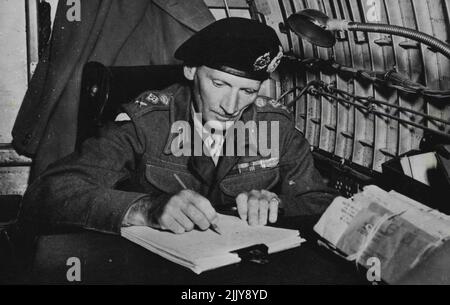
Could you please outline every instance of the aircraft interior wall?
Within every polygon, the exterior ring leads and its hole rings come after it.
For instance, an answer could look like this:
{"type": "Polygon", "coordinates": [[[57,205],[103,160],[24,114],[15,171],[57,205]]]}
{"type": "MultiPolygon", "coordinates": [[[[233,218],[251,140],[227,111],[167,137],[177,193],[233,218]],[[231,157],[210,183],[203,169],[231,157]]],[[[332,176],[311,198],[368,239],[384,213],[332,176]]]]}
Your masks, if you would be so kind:
{"type": "MultiPolygon", "coordinates": [[[[285,50],[292,54],[292,62],[282,74],[280,80],[280,91],[285,92],[295,87],[303,87],[314,81],[322,81],[324,86],[331,87],[328,96],[319,93],[302,95],[295,108],[298,129],[303,132],[313,147],[342,159],[380,173],[383,163],[395,157],[419,148],[424,135],[437,133],[447,139],[444,134],[449,131],[450,109],[448,98],[435,98],[422,92],[427,90],[447,93],[450,88],[450,60],[435,50],[406,38],[384,34],[356,32],[338,32],[336,45],[332,48],[318,47],[299,37],[287,28],[286,19],[294,12],[309,8],[320,10],[330,17],[361,22],[377,22],[406,27],[430,34],[443,41],[450,41],[450,0],[423,0],[376,1],[354,0],[341,1],[333,0],[275,1],[266,1],[264,20],[277,29],[285,50]],[[384,76],[392,72],[401,77],[401,82],[408,83],[422,89],[409,91],[398,87],[391,82],[382,83],[372,77],[374,73],[384,76]]],[[[284,98],[287,102],[295,99],[300,90],[296,90],[284,98]]]]}

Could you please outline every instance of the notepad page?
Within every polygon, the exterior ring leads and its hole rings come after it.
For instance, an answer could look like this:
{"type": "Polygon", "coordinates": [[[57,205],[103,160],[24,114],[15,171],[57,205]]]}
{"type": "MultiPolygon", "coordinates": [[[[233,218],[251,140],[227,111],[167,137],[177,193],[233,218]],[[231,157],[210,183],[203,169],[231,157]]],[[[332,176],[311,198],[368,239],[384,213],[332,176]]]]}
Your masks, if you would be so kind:
{"type": "Polygon", "coordinates": [[[154,252],[185,266],[206,264],[215,265],[229,264],[234,261],[238,262],[239,258],[234,254],[228,252],[258,244],[263,244],[267,245],[269,249],[269,253],[279,251],[299,245],[302,241],[297,230],[293,230],[262,226],[251,226],[237,217],[225,215],[219,215],[218,224],[221,230],[222,234],[220,235],[211,230],[202,231],[196,230],[182,234],[175,234],[170,232],[157,230],[149,227],[137,226],[122,228],[122,236],[129,239],[154,252]]]}
{"type": "Polygon", "coordinates": [[[369,203],[361,203],[351,198],[349,199],[342,197],[336,197],[327,209],[323,214],[319,221],[314,227],[315,232],[329,241],[332,245],[336,245],[356,215],[362,210],[367,207],[369,203]]]}

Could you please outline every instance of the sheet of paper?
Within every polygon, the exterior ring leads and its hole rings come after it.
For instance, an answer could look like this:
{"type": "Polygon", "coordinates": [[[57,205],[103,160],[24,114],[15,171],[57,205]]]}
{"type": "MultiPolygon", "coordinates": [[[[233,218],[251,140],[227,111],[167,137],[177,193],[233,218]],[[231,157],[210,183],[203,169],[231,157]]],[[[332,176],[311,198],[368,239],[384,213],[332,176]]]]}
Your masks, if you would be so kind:
{"type": "Polygon", "coordinates": [[[400,163],[404,174],[407,176],[412,178],[412,172],[411,165],[409,157],[404,157],[400,159],[400,163]]]}
{"type": "Polygon", "coordinates": [[[325,212],[314,228],[316,232],[332,244],[336,246],[346,230],[357,214],[368,207],[372,203],[377,203],[383,206],[388,210],[391,210],[395,213],[400,213],[408,208],[403,205],[399,205],[394,203],[390,200],[387,192],[376,186],[372,185],[365,187],[363,192],[354,195],[354,197],[348,199],[341,197],[336,198],[325,212]]]}
{"type": "Polygon", "coordinates": [[[429,171],[437,168],[437,160],[434,152],[427,153],[408,157],[401,158],[400,162],[403,170],[406,175],[418,181],[427,185],[430,185],[429,176],[429,171]]]}
{"type": "Polygon", "coordinates": [[[331,244],[336,245],[347,228],[353,219],[363,207],[351,199],[347,199],[343,197],[337,197],[328,208],[322,216],[319,221],[314,227],[314,230],[320,235],[331,243],[331,244]]]}

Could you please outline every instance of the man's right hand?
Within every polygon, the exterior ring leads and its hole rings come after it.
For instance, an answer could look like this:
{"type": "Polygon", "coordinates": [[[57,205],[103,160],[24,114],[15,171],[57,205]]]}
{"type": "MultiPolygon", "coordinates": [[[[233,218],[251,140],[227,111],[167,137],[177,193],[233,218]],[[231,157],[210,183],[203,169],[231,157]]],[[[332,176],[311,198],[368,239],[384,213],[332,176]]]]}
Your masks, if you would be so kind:
{"type": "Polygon", "coordinates": [[[211,225],[217,221],[217,214],[208,199],[191,190],[183,190],[170,198],[167,203],[155,208],[151,203],[145,200],[138,202],[131,206],[123,220],[123,225],[128,225],[147,226],[170,231],[179,234],[193,230],[195,226],[202,230],[208,229],[211,225]]]}

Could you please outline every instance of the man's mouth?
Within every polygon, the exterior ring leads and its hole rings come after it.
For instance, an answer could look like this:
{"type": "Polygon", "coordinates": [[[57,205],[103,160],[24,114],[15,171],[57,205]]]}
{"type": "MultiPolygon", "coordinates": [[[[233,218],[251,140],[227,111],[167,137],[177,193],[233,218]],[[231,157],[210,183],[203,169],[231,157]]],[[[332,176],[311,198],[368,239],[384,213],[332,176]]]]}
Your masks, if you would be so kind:
{"type": "Polygon", "coordinates": [[[216,117],[218,121],[226,122],[227,121],[234,121],[236,120],[238,116],[237,115],[235,116],[230,116],[222,115],[218,113],[216,113],[216,117]]]}

